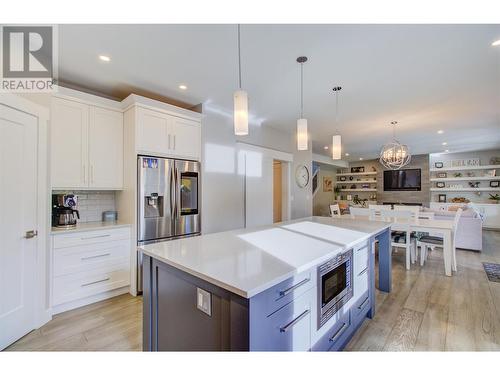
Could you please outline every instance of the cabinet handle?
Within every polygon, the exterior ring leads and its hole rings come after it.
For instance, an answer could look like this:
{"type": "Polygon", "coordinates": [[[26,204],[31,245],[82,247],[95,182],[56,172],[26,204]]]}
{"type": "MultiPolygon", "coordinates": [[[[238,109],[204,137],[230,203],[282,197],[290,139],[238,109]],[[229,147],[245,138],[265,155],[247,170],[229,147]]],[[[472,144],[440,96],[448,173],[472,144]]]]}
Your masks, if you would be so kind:
{"type": "Polygon", "coordinates": [[[279,291],[279,296],[282,297],[286,296],[288,294],[297,288],[305,284],[311,280],[308,277],[300,282],[284,290],[279,291]]]}
{"type": "Polygon", "coordinates": [[[176,147],[176,136],[174,133],[173,140],[173,148],[175,151],[176,147]]]}
{"type": "Polygon", "coordinates": [[[280,327],[280,332],[284,333],[285,332],[286,332],[296,324],[302,319],[309,314],[310,310],[306,310],[290,322],[284,326],[280,327]]]}
{"type": "Polygon", "coordinates": [[[98,238],[103,238],[111,236],[110,234],[107,234],[103,235],[92,236],[86,237],[81,237],[81,240],[93,239],[98,238]]]}
{"type": "Polygon", "coordinates": [[[104,282],[110,280],[110,277],[106,277],[106,278],[91,282],[87,283],[81,284],[81,287],[83,287],[99,283],[104,282]]]}
{"type": "Polygon", "coordinates": [[[366,268],[359,273],[358,276],[360,276],[367,272],[368,268],[367,266],[366,268]]]}
{"type": "Polygon", "coordinates": [[[82,261],[90,259],[98,258],[108,256],[112,254],[110,253],[104,253],[106,254],[93,255],[95,256],[81,257],[81,259],[82,261]]]}
{"type": "Polygon", "coordinates": [[[347,326],[345,322],[344,322],[341,327],[329,340],[331,342],[335,341],[340,335],[344,333],[344,332],[347,328],[347,326]]]}
{"type": "Polygon", "coordinates": [[[172,135],[168,134],[168,149],[171,149],[171,136],[172,135]]]}
{"type": "Polygon", "coordinates": [[[358,307],[359,310],[362,310],[369,301],[369,297],[366,297],[366,298],[358,307]]]}
{"type": "Polygon", "coordinates": [[[365,247],[362,247],[356,250],[356,252],[360,252],[362,250],[367,249],[366,245],[365,247]]]}
{"type": "Polygon", "coordinates": [[[83,164],[83,183],[86,184],[86,166],[87,165],[83,164]]]}
{"type": "Polygon", "coordinates": [[[93,184],[94,180],[94,171],[93,164],[91,164],[90,167],[90,175],[89,179],[91,184],[93,184]]]}

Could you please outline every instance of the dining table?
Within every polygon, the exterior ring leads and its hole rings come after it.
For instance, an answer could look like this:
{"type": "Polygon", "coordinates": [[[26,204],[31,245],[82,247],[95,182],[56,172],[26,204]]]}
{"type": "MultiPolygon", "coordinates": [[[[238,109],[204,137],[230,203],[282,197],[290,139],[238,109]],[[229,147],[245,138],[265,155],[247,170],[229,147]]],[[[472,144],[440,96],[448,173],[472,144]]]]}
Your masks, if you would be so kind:
{"type": "MultiPolygon", "coordinates": [[[[457,270],[457,264],[454,250],[453,235],[453,221],[445,220],[437,220],[433,218],[423,218],[419,217],[407,218],[401,218],[374,216],[375,217],[362,216],[342,215],[340,220],[353,220],[357,221],[364,220],[389,222],[391,226],[391,230],[396,231],[404,230],[409,226],[411,231],[430,233],[436,236],[441,236],[443,239],[443,252],[445,275],[452,276],[457,270]]],[[[379,290],[386,292],[390,292],[392,288],[392,255],[390,243],[385,243],[392,240],[382,236],[378,241],[382,241],[379,248],[379,290]]]]}

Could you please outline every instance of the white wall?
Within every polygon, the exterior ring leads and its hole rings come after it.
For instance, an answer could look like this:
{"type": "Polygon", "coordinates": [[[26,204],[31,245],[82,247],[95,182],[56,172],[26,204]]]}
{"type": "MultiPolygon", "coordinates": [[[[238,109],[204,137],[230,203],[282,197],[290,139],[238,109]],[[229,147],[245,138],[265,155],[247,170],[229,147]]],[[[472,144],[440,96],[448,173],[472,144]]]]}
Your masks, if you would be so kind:
{"type": "Polygon", "coordinates": [[[203,110],[204,116],[202,124],[202,233],[209,233],[240,228],[244,227],[244,177],[238,173],[237,146],[237,141],[264,147],[293,154],[291,186],[292,184],[292,191],[291,218],[308,216],[312,215],[311,183],[304,189],[298,188],[294,179],[295,169],[299,162],[305,164],[311,169],[312,165],[312,151],[296,151],[294,130],[296,124],[290,124],[291,134],[282,132],[268,126],[251,125],[248,136],[238,137],[234,136],[232,114],[217,111],[210,107],[204,106],[203,110]]]}

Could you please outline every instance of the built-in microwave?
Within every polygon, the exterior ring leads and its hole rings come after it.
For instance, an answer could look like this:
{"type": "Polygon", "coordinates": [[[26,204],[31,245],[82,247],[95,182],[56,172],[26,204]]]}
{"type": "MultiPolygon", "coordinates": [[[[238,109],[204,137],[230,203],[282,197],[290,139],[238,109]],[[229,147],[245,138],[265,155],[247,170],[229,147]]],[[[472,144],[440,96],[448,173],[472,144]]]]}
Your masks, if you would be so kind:
{"type": "Polygon", "coordinates": [[[346,251],[318,267],[318,329],[326,323],[342,306],[346,304],[353,295],[352,280],[353,249],[346,251]]]}

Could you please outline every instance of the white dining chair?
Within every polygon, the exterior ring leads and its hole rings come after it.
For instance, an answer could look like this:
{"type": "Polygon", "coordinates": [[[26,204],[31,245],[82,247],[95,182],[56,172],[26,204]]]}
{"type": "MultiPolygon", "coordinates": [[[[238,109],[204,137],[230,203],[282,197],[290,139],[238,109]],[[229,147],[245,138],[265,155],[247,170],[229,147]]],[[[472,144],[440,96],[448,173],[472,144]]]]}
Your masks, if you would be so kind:
{"type": "MultiPolygon", "coordinates": [[[[420,264],[423,265],[427,258],[428,253],[428,249],[434,250],[437,246],[443,248],[443,239],[442,237],[427,235],[428,236],[423,236],[417,241],[417,245],[420,249],[420,264]]],[[[452,255],[452,259],[453,269],[457,269],[456,251],[456,247],[455,247],[458,224],[463,211],[460,207],[456,212],[453,223],[453,238],[452,255]]]]}
{"type": "Polygon", "coordinates": [[[381,218],[400,219],[408,219],[408,223],[398,223],[398,231],[392,232],[391,235],[391,246],[394,248],[405,248],[405,256],[406,260],[405,265],[407,270],[410,270],[410,264],[416,262],[416,243],[415,238],[412,234],[410,223],[409,221],[412,219],[413,212],[409,211],[382,210],[380,213],[381,218]]]}
{"type": "Polygon", "coordinates": [[[367,208],[351,207],[349,208],[350,214],[350,215],[352,218],[359,217],[368,217],[368,219],[371,215],[371,210],[367,208]]]}
{"type": "Polygon", "coordinates": [[[394,205],[394,208],[392,208],[396,211],[409,211],[411,212],[413,217],[415,218],[419,218],[420,211],[420,207],[419,206],[401,205],[394,205]]]}
{"type": "Polygon", "coordinates": [[[340,217],[341,215],[341,211],[339,205],[340,204],[331,204],[329,205],[330,213],[331,217],[336,217],[334,216],[340,217]]]}

